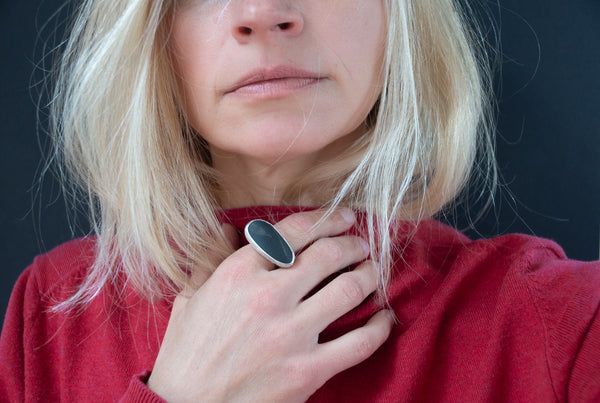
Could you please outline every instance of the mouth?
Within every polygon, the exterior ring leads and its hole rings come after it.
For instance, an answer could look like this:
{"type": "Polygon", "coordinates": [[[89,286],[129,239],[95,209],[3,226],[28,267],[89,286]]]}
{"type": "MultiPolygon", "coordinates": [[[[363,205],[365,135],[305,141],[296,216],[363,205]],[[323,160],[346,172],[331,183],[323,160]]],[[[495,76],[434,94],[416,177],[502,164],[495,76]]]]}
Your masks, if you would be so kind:
{"type": "Polygon", "coordinates": [[[325,78],[317,73],[288,66],[278,66],[274,68],[262,68],[254,70],[242,77],[224,91],[224,95],[233,94],[255,96],[266,98],[284,96],[294,91],[316,84],[325,78]]]}

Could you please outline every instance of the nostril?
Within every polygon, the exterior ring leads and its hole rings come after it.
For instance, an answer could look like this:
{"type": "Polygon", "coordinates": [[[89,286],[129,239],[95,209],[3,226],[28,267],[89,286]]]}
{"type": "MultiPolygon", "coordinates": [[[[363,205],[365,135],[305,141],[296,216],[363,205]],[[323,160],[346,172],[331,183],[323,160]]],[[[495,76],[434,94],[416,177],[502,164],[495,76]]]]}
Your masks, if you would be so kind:
{"type": "Polygon", "coordinates": [[[246,36],[251,34],[252,33],[252,29],[248,27],[244,26],[240,26],[239,28],[238,26],[238,32],[242,35],[246,36]]]}
{"type": "Polygon", "coordinates": [[[292,23],[286,22],[284,23],[277,24],[278,28],[281,30],[286,30],[292,27],[292,23]]]}

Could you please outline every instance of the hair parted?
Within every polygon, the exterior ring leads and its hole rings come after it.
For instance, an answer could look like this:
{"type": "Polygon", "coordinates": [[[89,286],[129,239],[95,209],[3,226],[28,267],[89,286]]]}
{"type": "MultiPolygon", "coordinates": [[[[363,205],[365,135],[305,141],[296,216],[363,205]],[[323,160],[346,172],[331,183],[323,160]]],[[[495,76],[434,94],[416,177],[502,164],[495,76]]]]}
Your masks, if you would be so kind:
{"type": "MultiPolygon", "coordinates": [[[[78,9],[69,38],[62,51],[51,108],[51,128],[60,175],[88,200],[97,247],[95,262],[79,290],[56,308],[65,309],[92,300],[102,288],[123,274],[135,289],[153,299],[176,293],[187,285],[190,270],[213,270],[232,250],[217,220],[219,175],[213,170],[205,141],[189,125],[178,103],[179,96],[171,59],[169,37],[176,0],[83,0],[78,9]]],[[[293,204],[302,194],[317,194],[315,190],[330,189],[330,196],[312,200],[331,209],[343,205],[365,212],[372,255],[381,269],[380,296],[385,300],[384,290],[390,276],[395,224],[400,220],[419,220],[436,214],[456,198],[469,180],[477,157],[482,158],[479,167],[492,188],[497,182],[493,159],[490,76],[481,38],[467,7],[453,0],[384,0],[387,13],[387,36],[380,98],[367,118],[365,134],[340,157],[317,166],[287,191],[285,203],[293,204]]]]}

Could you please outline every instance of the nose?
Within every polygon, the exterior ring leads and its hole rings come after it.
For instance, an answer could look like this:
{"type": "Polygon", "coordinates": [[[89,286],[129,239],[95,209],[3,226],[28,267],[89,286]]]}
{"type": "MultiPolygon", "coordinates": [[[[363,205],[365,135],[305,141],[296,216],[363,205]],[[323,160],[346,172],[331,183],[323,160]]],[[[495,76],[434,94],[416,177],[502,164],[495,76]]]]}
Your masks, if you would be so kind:
{"type": "Polygon", "coordinates": [[[281,0],[234,0],[231,6],[235,8],[232,29],[234,38],[240,43],[247,43],[256,38],[262,38],[264,39],[281,36],[286,37],[293,37],[297,36],[302,32],[304,25],[304,19],[302,13],[291,5],[289,1],[281,0]]]}

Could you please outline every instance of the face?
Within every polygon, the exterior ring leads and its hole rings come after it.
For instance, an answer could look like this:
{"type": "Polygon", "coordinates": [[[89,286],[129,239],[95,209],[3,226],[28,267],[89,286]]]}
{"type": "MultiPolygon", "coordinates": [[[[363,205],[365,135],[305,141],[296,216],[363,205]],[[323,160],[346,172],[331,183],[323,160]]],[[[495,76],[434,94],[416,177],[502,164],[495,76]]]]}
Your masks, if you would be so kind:
{"type": "Polygon", "coordinates": [[[180,4],[176,12],[170,45],[183,99],[182,103],[191,124],[209,144],[212,155],[252,159],[267,164],[337,152],[364,132],[363,122],[379,95],[385,32],[385,18],[383,0],[188,0],[180,4]]]}

